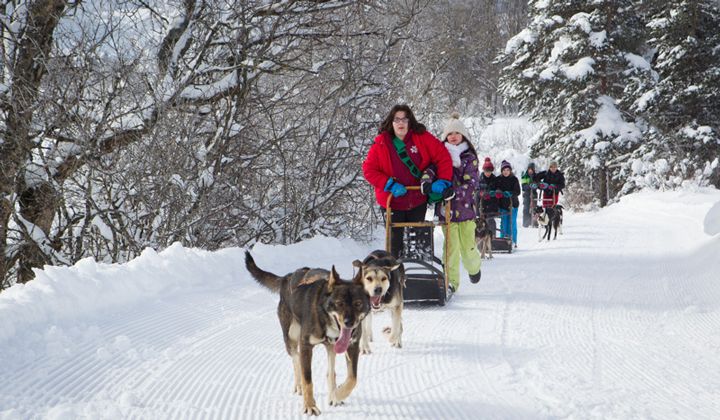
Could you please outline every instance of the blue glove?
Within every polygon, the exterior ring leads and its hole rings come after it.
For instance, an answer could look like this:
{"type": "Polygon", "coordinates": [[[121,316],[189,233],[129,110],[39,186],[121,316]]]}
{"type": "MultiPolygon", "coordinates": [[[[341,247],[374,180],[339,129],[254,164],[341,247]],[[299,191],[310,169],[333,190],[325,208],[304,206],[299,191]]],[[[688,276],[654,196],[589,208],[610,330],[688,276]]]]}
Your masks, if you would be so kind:
{"type": "Polygon", "coordinates": [[[442,194],[446,189],[452,185],[449,181],[440,179],[435,181],[434,181],[431,186],[431,191],[434,193],[438,194],[442,194]]]}
{"type": "Polygon", "coordinates": [[[537,189],[538,187],[539,186],[535,183],[531,183],[533,184],[530,184],[530,188],[533,189],[537,189]]]}
{"type": "Polygon", "coordinates": [[[397,182],[390,177],[384,188],[384,191],[389,192],[396,198],[404,195],[408,192],[405,186],[397,182]]]}
{"type": "Polygon", "coordinates": [[[505,191],[504,193],[503,191],[503,195],[508,198],[512,197],[512,192],[510,191],[505,191]]]}

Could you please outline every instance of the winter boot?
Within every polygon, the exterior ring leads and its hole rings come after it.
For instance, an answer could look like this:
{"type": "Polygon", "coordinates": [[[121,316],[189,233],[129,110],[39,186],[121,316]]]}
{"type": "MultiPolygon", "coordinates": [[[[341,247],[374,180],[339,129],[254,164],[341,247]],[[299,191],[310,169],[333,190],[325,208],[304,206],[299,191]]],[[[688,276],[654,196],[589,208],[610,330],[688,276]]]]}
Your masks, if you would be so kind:
{"type": "Polygon", "coordinates": [[[471,274],[469,275],[471,283],[475,284],[479,282],[481,278],[481,271],[479,271],[475,274],[471,274]]]}

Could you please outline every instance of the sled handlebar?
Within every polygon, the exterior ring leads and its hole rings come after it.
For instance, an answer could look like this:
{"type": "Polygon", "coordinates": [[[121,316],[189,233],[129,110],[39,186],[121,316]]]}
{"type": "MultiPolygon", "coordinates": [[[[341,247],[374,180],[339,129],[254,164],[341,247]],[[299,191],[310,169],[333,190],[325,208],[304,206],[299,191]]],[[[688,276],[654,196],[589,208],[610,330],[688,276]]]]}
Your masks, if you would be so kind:
{"type": "MultiPolygon", "coordinates": [[[[389,227],[411,227],[434,226],[439,224],[437,223],[428,221],[418,222],[391,222],[391,202],[393,198],[393,194],[389,194],[386,204],[386,232],[389,232],[389,227]]],[[[450,219],[450,206],[445,205],[445,223],[441,223],[438,225],[443,225],[447,224],[450,219]]],[[[409,191],[414,190],[419,191],[421,187],[417,186],[408,186],[405,188],[409,191]]],[[[390,236],[386,233],[386,247],[389,253],[390,251],[389,246],[390,240],[390,236]]],[[[446,202],[450,200],[445,200],[442,202],[446,202]]]]}
{"type": "MultiPolygon", "coordinates": [[[[449,253],[449,228],[451,211],[451,207],[448,202],[450,200],[444,200],[443,202],[445,209],[445,223],[438,223],[426,221],[420,222],[400,222],[392,223],[391,220],[391,202],[393,198],[393,194],[389,194],[386,204],[386,215],[385,219],[386,235],[386,251],[390,253],[392,252],[391,246],[392,230],[393,227],[403,228],[406,227],[418,227],[442,225],[444,230],[445,238],[443,246],[444,247],[443,258],[445,289],[446,291],[449,286],[449,280],[446,259],[449,253]]],[[[408,191],[414,190],[419,191],[421,186],[405,186],[408,191]]]]}

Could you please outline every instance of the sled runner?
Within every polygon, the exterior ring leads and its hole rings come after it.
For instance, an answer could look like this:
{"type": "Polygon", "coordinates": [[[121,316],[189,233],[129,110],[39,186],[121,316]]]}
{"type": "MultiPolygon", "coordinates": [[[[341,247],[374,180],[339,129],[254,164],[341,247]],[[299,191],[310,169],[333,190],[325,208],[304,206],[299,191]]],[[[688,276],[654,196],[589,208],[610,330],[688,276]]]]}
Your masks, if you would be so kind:
{"type": "MultiPolygon", "coordinates": [[[[449,286],[447,271],[445,271],[448,240],[444,241],[443,261],[436,257],[434,251],[434,230],[436,226],[443,226],[445,238],[449,237],[448,233],[450,216],[450,206],[448,202],[444,203],[445,209],[445,222],[433,221],[391,223],[391,205],[392,195],[389,195],[386,210],[386,250],[391,253],[391,242],[392,228],[404,228],[404,247],[398,260],[403,263],[406,276],[406,286],[403,292],[403,302],[435,302],[442,307],[452,297],[452,290],[449,286]]],[[[407,186],[408,190],[420,188],[415,186],[407,186]]]]}

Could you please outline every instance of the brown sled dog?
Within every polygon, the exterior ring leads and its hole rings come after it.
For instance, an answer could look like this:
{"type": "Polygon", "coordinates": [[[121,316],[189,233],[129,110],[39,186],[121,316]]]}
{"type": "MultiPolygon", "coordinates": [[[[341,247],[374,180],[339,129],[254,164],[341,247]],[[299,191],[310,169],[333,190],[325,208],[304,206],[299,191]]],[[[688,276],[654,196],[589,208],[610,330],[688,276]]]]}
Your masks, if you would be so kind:
{"type": "Polygon", "coordinates": [[[311,367],[313,347],[322,343],[327,350],[328,360],[328,384],[330,405],[340,405],[349,395],[356,385],[359,354],[359,340],[363,330],[358,327],[370,310],[369,299],[361,286],[340,279],[334,267],[330,270],[302,268],[281,277],[258,268],[249,252],[246,252],[246,268],[256,281],[274,292],[279,292],[280,298],[277,312],[282,329],[286,350],[293,360],[294,372],[294,392],[303,395],[304,414],[317,415],[321,414],[314,399],[311,367]],[[347,380],[341,385],[336,387],[335,356],[346,352],[347,368],[347,380]]]}
{"type": "Polygon", "coordinates": [[[405,277],[404,266],[400,263],[389,253],[383,250],[374,250],[362,262],[355,260],[352,265],[360,269],[352,282],[362,285],[370,300],[372,311],[362,322],[362,336],[360,342],[360,350],[364,355],[371,352],[369,343],[372,339],[372,313],[386,309],[391,309],[392,327],[386,327],[383,331],[387,336],[391,345],[398,348],[402,347],[402,327],[403,289],[405,285],[405,277]]]}
{"type": "Polygon", "coordinates": [[[493,227],[490,226],[485,215],[482,215],[476,219],[475,240],[481,254],[481,258],[486,258],[486,252],[488,255],[487,259],[493,259],[492,250],[492,239],[495,234],[493,227]]]}

